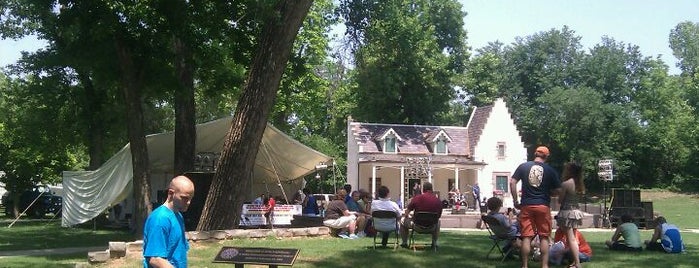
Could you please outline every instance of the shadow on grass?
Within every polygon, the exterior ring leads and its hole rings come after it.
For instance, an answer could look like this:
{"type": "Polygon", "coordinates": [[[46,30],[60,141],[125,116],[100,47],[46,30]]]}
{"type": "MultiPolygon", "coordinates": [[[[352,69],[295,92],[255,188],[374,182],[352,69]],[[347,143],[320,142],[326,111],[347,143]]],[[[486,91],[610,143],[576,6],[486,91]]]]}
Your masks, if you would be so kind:
{"type": "Polygon", "coordinates": [[[0,267],[30,267],[34,268],[55,267],[75,267],[76,263],[85,262],[87,261],[86,255],[84,252],[79,254],[73,254],[49,256],[34,256],[16,257],[2,258],[0,261],[0,267]]]}
{"type": "Polygon", "coordinates": [[[0,227],[0,251],[9,251],[35,249],[66,248],[69,247],[89,247],[102,246],[107,247],[109,241],[133,241],[135,237],[127,230],[120,229],[114,230],[115,229],[94,228],[94,226],[81,226],[70,228],[61,227],[60,220],[44,220],[40,221],[34,220],[30,221],[22,220],[17,222],[10,228],[6,227],[10,224],[3,221],[4,226],[0,227]]]}
{"type": "MultiPolygon", "coordinates": [[[[401,248],[394,250],[390,247],[374,250],[370,241],[367,245],[354,250],[340,252],[333,254],[329,252],[321,260],[315,261],[303,267],[430,267],[515,267],[519,265],[519,260],[507,260],[500,263],[499,252],[493,252],[489,260],[485,258],[492,245],[485,232],[467,235],[459,233],[442,232],[439,242],[439,249],[435,252],[429,247],[416,250],[401,248]]],[[[430,243],[430,235],[422,235],[416,238],[417,243],[430,243]]]]}
{"type": "MultiPolygon", "coordinates": [[[[488,260],[486,256],[492,244],[485,233],[442,232],[440,239],[440,247],[436,253],[429,250],[419,250],[415,252],[411,249],[398,248],[395,252],[392,248],[373,250],[370,244],[354,250],[340,251],[334,255],[330,249],[321,259],[306,263],[300,267],[420,267],[432,268],[441,267],[520,267],[520,259],[501,262],[497,250],[491,254],[488,260]]],[[[593,249],[593,255],[592,262],[584,263],[585,267],[611,268],[616,267],[696,267],[696,261],[691,253],[697,251],[696,244],[688,244],[686,254],[670,254],[646,251],[640,252],[615,252],[607,249],[603,241],[610,234],[605,233],[601,234],[594,234],[589,242],[593,249]]],[[[541,267],[541,263],[530,261],[530,267],[541,267]]],[[[692,235],[692,240],[696,240],[697,235],[692,235]]]]}

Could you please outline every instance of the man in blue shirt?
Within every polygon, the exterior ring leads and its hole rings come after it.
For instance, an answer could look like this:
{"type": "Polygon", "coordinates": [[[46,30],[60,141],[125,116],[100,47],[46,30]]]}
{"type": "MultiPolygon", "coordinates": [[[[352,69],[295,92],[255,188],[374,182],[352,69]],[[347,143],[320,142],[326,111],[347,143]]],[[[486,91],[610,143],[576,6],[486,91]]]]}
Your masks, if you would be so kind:
{"type": "Polygon", "coordinates": [[[165,202],[151,213],[147,219],[144,227],[143,252],[144,259],[143,262],[144,267],[187,267],[187,253],[189,245],[185,235],[185,228],[182,212],[187,211],[194,193],[194,186],[191,180],[185,176],[178,176],[172,179],[167,190],[168,196],[165,202]]]}
{"type": "Polygon", "coordinates": [[[684,244],[678,227],[672,224],[667,223],[667,220],[662,216],[660,216],[655,219],[656,227],[652,236],[651,240],[646,240],[645,242],[647,250],[651,250],[660,251],[668,253],[681,253],[685,251],[684,244]]]}

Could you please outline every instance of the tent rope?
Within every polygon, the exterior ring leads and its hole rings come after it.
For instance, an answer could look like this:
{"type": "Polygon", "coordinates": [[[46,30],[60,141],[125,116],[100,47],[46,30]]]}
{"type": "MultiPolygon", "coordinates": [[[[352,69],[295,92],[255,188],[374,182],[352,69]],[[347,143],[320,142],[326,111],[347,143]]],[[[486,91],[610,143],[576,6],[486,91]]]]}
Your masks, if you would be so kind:
{"type": "Polygon", "coordinates": [[[262,144],[268,159],[268,160],[270,163],[274,172],[275,176],[277,180],[277,185],[280,187],[282,194],[287,202],[288,205],[289,201],[289,200],[283,187],[276,168],[275,164],[272,160],[267,145],[266,145],[263,140],[261,143],[262,144]]]}

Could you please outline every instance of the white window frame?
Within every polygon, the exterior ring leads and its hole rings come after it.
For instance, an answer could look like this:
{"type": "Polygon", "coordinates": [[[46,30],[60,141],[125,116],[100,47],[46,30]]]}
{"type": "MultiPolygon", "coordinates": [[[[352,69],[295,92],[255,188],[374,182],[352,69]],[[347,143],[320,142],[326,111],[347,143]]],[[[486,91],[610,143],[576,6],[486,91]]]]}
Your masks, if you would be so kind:
{"type": "Polygon", "coordinates": [[[507,158],[507,147],[505,142],[498,142],[496,146],[496,155],[499,160],[502,160],[507,158]]]}
{"type": "Polygon", "coordinates": [[[504,196],[509,196],[510,192],[509,185],[509,178],[511,177],[511,173],[507,172],[493,172],[492,175],[493,190],[495,191],[502,190],[504,196]],[[498,189],[497,178],[499,177],[505,177],[505,181],[506,181],[504,190],[500,189],[498,189]]]}

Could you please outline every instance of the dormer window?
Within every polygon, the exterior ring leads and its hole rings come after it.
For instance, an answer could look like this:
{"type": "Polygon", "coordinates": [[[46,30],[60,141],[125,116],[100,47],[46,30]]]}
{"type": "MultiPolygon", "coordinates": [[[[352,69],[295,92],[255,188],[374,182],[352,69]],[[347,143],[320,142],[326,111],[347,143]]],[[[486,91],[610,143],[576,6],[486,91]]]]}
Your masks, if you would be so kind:
{"type": "Polygon", "coordinates": [[[397,147],[398,141],[400,141],[403,139],[391,128],[378,138],[379,141],[382,142],[383,148],[383,152],[386,153],[390,153],[394,154],[398,152],[398,148],[397,147]]]}
{"type": "Polygon", "coordinates": [[[442,129],[433,136],[429,142],[432,146],[432,150],[434,154],[439,155],[447,155],[448,153],[448,143],[452,141],[448,134],[442,129]]]}

